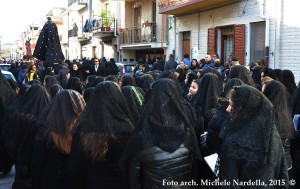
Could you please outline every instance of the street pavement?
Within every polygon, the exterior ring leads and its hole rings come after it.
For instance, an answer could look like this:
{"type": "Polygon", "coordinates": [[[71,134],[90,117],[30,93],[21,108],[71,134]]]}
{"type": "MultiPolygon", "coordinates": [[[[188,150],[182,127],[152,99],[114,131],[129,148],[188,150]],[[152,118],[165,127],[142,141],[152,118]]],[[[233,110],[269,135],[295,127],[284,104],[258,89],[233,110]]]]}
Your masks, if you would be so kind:
{"type": "Polygon", "coordinates": [[[0,175],[0,189],[9,189],[13,188],[11,187],[13,183],[15,174],[15,168],[13,167],[10,173],[4,176],[4,174],[3,176],[1,172],[0,175]]]}

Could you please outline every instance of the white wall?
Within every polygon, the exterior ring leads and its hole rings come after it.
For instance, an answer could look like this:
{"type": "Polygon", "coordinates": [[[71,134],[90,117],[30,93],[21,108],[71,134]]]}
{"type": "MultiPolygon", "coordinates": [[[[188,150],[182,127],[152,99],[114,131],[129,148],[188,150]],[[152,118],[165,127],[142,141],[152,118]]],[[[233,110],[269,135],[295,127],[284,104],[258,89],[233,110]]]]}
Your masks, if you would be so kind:
{"type": "Polygon", "coordinates": [[[198,13],[172,18],[172,28],[169,32],[169,41],[167,53],[167,57],[175,48],[177,59],[181,58],[181,52],[180,47],[181,43],[180,39],[180,32],[187,31],[191,31],[191,53],[194,47],[199,47],[199,57],[202,58],[206,55],[207,49],[208,28],[226,25],[237,24],[245,24],[245,52],[248,52],[245,56],[245,65],[248,65],[250,61],[250,24],[254,22],[265,21],[265,14],[270,21],[269,34],[270,55],[269,53],[269,67],[273,68],[288,69],[292,70],[295,75],[297,83],[300,79],[300,25],[298,13],[300,5],[300,1],[292,0],[245,0],[238,3],[198,13]]]}

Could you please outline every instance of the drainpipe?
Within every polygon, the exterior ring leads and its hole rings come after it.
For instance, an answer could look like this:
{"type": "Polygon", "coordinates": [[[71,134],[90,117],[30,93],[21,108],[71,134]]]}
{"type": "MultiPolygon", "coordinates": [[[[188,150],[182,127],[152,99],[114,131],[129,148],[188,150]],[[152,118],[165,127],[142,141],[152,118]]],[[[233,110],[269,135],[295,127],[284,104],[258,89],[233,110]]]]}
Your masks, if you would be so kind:
{"type": "Polygon", "coordinates": [[[173,53],[176,61],[176,52],[177,42],[176,38],[177,40],[176,31],[177,28],[176,23],[176,18],[174,15],[174,30],[173,28],[174,32],[174,37],[173,35],[174,39],[174,51],[173,49],[174,52],[173,53]]]}
{"type": "Polygon", "coordinates": [[[89,18],[92,18],[93,15],[92,14],[93,10],[92,12],[92,0],[89,0],[88,6],[89,18]]]}
{"type": "Polygon", "coordinates": [[[274,66],[274,70],[277,66],[278,69],[280,65],[280,55],[281,37],[281,18],[282,14],[281,10],[282,0],[277,0],[276,3],[276,20],[275,25],[276,23],[275,30],[275,53],[274,66]]]}
{"type": "Polygon", "coordinates": [[[162,19],[161,23],[162,21],[161,26],[162,24],[161,28],[162,26],[161,39],[161,48],[164,49],[164,54],[167,54],[165,52],[165,48],[163,47],[164,37],[164,29],[165,31],[164,26],[165,28],[164,19],[165,15],[163,13],[162,15],[162,19]]]}
{"type": "Polygon", "coordinates": [[[198,49],[196,50],[200,50],[200,12],[199,10],[198,17],[198,49]]]}
{"type": "MultiPolygon", "coordinates": [[[[265,62],[265,66],[268,67],[269,65],[269,48],[270,38],[269,40],[270,34],[270,20],[269,16],[265,15],[265,12],[266,0],[264,0],[264,3],[260,5],[262,6],[260,10],[261,10],[260,13],[260,17],[264,18],[266,20],[265,37],[265,56],[264,60],[265,62]]],[[[272,54],[273,56],[273,51],[272,54]]]]}

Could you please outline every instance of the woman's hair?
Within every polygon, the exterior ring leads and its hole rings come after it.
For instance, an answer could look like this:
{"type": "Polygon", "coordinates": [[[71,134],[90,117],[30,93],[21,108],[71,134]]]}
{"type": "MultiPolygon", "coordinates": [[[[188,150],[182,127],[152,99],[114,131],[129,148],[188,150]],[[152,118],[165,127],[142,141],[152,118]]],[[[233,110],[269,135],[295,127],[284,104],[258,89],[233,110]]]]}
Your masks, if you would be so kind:
{"type": "Polygon", "coordinates": [[[71,150],[72,138],[72,131],[74,127],[76,120],[77,122],[78,117],[78,115],[74,120],[66,129],[66,135],[61,135],[53,131],[49,131],[49,141],[51,140],[55,145],[58,150],[63,153],[68,154],[69,154],[71,150]]]}
{"type": "Polygon", "coordinates": [[[77,123],[77,128],[79,128],[80,136],[80,146],[82,150],[87,156],[87,157],[93,161],[96,160],[102,160],[106,158],[106,154],[109,148],[109,143],[108,143],[110,139],[114,140],[118,137],[129,136],[133,129],[132,119],[127,104],[123,95],[117,83],[110,81],[105,81],[100,83],[95,87],[95,91],[93,96],[88,102],[87,106],[79,119],[77,123]]]}
{"type": "Polygon", "coordinates": [[[31,64],[26,71],[24,75],[30,76],[29,75],[31,71],[33,66],[36,66],[33,64],[31,64]]]}

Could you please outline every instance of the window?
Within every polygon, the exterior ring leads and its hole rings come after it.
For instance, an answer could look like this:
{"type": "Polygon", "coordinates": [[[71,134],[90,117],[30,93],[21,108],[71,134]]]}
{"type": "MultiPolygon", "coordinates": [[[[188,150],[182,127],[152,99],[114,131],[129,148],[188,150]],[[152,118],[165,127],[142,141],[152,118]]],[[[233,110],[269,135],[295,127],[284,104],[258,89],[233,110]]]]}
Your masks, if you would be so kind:
{"type": "Polygon", "coordinates": [[[251,26],[251,32],[250,51],[250,61],[256,61],[260,59],[264,59],[265,53],[265,22],[258,22],[256,23],[252,23],[251,26]]]}

